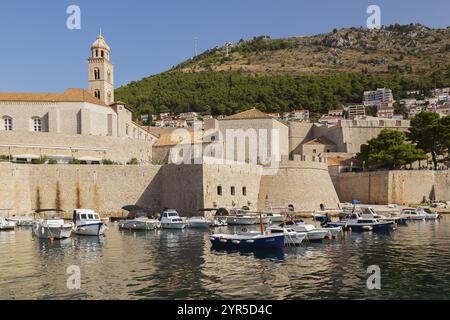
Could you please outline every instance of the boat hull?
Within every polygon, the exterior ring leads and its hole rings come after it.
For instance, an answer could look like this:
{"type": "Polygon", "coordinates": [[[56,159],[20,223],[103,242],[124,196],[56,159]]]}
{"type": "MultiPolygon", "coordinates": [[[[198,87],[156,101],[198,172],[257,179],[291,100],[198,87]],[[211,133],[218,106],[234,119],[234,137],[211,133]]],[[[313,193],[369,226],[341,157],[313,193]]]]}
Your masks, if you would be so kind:
{"type": "Polygon", "coordinates": [[[305,240],[307,235],[304,233],[292,232],[288,232],[286,233],[285,234],[285,246],[297,246],[301,244],[305,240]]]}
{"type": "Polygon", "coordinates": [[[135,221],[131,220],[129,221],[125,221],[119,224],[119,229],[126,230],[146,231],[147,230],[155,230],[159,228],[159,223],[155,222],[151,222],[135,221]]]}
{"type": "Polygon", "coordinates": [[[37,238],[44,239],[51,239],[51,238],[59,240],[68,238],[71,236],[73,228],[72,226],[60,227],[47,227],[36,224],[33,228],[33,233],[37,238]]]}
{"type": "Polygon", "coordinates": [[[213,235],[209,238],[214,248],[230,250],[249,250],[272,249],[279,249],[284,247],[285,243],[285,238],[284,234],[282,235],[261,236],[257,237],[253,236],[227,235],[213,235]]]}
{"type": "Polygon", "coordinates": [[[180,230],[185,228],[186,226],[187,225],[183,222],[174,222],[170,223],[161,223],[161,227],[164,229],[176,229],[180,230]]]}
{"type": "Polygon", "coordinates": [[[336,222],[332,222],[327,224],[328,226],[333,227],[341,227],[345,230],[349,230],[357,232],[372,231],[378,232],[376,231],[384,232],[392,230],[394,226],[394,222],[387,222],[371,223],[363,224],[365,223],[354,224],[356,223],[336,222]]]}
{"type": "Polygon", "coordinates": [[[258,220],[256,217],[228,217],[226,221],[228,225],[252,225],[257,224],[258,220]]]}
{"type": "Polygon", "coordinates": [[[314,230],[305,232],[298,232],[301,233],[305,233],[306,235],[306,239],[309,241],[321,241],[325,239],[330,233],[328,230],[323,230],[318,229],[314,230]]]}
{"type": "Polygon", "coordinates": [[[212,224],[212,223],[207,221],[205,222],[188,222],[188,226],[191,228],[202,229],[209,229],[212,224]]]}
{"type": "Polygon", "coordinates": [[[73,233],[77,235],[86,236],[99,236],[104,235],[105,231],[106,231],[106,227],[104,223],[100,222],[101,223],[95,223],[87,225],[75,227],[73,233]]]}

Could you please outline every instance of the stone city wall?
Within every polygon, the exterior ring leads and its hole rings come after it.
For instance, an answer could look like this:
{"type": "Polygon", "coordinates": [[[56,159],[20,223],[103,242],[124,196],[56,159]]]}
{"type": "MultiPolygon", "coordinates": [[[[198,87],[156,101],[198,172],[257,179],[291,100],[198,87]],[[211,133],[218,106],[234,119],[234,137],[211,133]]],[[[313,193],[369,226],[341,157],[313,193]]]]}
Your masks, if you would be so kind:
{"type": "Polygon", "coordinates": [[[104,136],[69,135],[41,132],[14,132],[0,131],[0,155],[11,156],[29,154],[39,156],[63,156],[79,158],[84,157],[91,157],[101,159],[109,159],[121,163],[126,163],[132,158],[136,158],[140,161],[145,162],[150,162],[152,157],[152,142],[150,141],[104,136]]]}
{"type": "Polygon", "coordinates": [[[286,161],[286,159],[281,163],[279,168],[269,169],[265,169],[262,176],[259,197],[259,206],[261,210],[265,210],[286,208],[290,205],[293,205],[296,211],[308,211],[319,210],[321,203],[327,208],[338,208],[340,202],[330,177],[325,158],[302,156],[294,156],[294,161],[286,161]]]}
{"type": "Polygon", "coordinates": [[[336,188],[342,202],[347,202],[356,199],[363,203],[378,204],[385,204],[394,203],[402,205],[412,204],[416,204],[429,199],[440,201],[450,201],[450,179],[448,171],[405,170],[403,171],[385,171],[354,173],[341,173],[335,179],[336,188]]]}

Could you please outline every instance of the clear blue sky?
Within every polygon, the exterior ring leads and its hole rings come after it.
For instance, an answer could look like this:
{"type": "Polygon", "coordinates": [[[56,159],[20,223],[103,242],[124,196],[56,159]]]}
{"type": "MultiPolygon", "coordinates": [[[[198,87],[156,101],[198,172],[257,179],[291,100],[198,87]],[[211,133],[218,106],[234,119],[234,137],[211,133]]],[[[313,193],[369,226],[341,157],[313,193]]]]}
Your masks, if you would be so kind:
{"type": "Polygon", "coordinates": [[[365,26],[367,17],[366,9],[369,4],[378,4],[382,9],[382,25],[394,23],[421,23],[433,27],[449,27],[450,0],[411,0],[407,1],[367,0],[315,0],[311,1],[291,0],[229,0],[225,1],[203,0],[166,0],[162,1],[126,0],[90,0],[48,0],[42,1],[26,0],[0,0],[0,92],[60,92],[69,87],[87,87],[87,60],[91,46],[101,27],[106,40],[112,48],[111,57],[116,67],[116,87],[165,70],[192,56],[194,49],[194,38],[198,38],[199,52],[227,41],[237,41],[242,38],[246,39],[259,35],[268,35],[272,38],[313,34],[327,32],[336,27],[365,26]],[[81,30],[67,30],[66,25],[66,9],[71,3],[81,7],[81,30]]]}

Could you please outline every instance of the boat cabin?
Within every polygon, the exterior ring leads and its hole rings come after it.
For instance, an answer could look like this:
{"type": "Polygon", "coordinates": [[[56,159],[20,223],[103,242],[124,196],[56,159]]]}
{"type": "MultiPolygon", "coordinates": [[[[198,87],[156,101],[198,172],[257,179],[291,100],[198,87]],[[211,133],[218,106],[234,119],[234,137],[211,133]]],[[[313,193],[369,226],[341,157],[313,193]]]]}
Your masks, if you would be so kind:
{"type": "Polygon", "coordinates": [[[183,221],[180,217],[177,211],[172,209],[167,209],[163,211],[160,218],[161,222],[163,220],[169,220],[173,222],[183,222],[183,221]]]}
{"type": "Polygon", "coordinates": [[[73,215],[73,220],[76,221],[100,221],[100,217],[99,214],[92,210],[84,209],[75,209],[73,215]]]}

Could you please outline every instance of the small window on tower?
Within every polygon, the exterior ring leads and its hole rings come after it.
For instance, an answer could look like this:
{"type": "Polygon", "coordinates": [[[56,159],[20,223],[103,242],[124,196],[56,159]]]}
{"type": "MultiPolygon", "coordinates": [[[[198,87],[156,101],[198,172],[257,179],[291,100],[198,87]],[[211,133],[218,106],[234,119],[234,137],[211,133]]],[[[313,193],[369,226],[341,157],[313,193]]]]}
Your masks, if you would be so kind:
{"type": "Polygon", "coordinates": [[[104,56],[104,51],[102,49],[101,54],[102,59],[104,56]]]}

